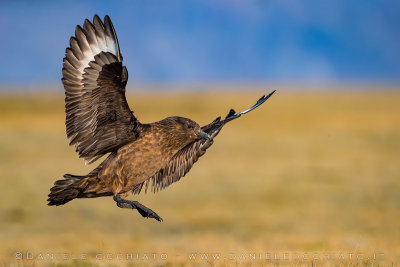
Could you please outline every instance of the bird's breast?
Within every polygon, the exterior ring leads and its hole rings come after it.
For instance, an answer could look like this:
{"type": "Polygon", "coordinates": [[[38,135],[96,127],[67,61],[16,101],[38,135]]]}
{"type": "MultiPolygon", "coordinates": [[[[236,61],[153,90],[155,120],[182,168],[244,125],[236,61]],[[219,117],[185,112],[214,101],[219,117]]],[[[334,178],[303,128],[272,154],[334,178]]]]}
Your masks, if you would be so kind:
{"type": "Polygon", "coordinates": [[[138,139],[133,142],[126,145],[119,150],[115,159],[112,165],[114,170],[113,172],[115,176],[115,182],[119,185],[116,187],[122,187],[124,192],[132,189],[137,185],[148,179],[154,175],[169,162],[174,152],[166,150],[161,137],[153,134],[154,135],[148,135],[138,139]]]}

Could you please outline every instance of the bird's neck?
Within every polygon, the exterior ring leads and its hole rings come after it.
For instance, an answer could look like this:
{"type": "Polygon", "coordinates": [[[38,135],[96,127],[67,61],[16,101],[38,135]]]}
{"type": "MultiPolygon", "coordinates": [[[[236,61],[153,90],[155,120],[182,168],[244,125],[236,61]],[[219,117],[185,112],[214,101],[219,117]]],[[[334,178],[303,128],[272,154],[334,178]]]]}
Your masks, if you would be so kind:
{"type": "Polygon", "coordinates": [[[154,127],[152,131],[152,132],[163,154],[171,156],[178,152],[181,149],[187,145],[187,140],[182,140],[183,138],[178,134],[180,133],[176,133],[175,129],[169,125],[167,125],[163,123],[158,123],[152,126],[154,127]]]}

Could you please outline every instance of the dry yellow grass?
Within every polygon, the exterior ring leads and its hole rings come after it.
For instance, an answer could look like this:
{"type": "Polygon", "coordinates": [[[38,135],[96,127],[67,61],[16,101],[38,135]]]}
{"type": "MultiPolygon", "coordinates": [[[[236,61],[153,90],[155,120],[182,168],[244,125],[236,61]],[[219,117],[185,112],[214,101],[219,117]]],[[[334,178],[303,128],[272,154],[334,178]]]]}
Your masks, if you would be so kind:
{"type": "MultiPolygon", "coordinates": [[[[46,207],[46,197],[53,182],[65,173],[84,174],[96,166],[84,166],[72,147],[68,147],[64,126],[63,96],[46,94],[0,94],[0,263],[31,266],[56,265],[68,266],[165,265],[281,265],[295,264],[306,265],[399,265],[400,254],[400,91],[356,91],[352,92],[312,91],[278,91],[264,106],[227,126],[207,153],[182,180],[157,194],[140,195],[139,200],[156,211],[164,219],[163,223],[141,218],[136,212],[117,208],[111,198],[75,200],[62,207],[46,207]],[[201,253],[220,253],[220,259],[213,260],[214,255],[209,254],[207,260],[201,260],[201,253]],[[22,252],[24,260],[15,259],[15,252],[22,252]],[[190,259],[191,253],[197,253],[196,259],[190,259]],[[357,253],[361,253],[365,259],[357,259],[357,253]],[[55,259],[51,260],[47,253],[53,254],[55,259]],[[378,260],[371,259],[375,252],[378,260]],[[281,259],[275,260],[274,253],[281,259]],[[302,259],[306,252],[308,259],[302,259]],[[328,253],[331,259],[324,259],[328,253]]],[[[161,119],[169,115],[179,115],[192,118],[201,124],[209,123],[218,115],[225,115],[231,106],[238,110],[250,107],[261,93],[202,92],[198,93],[139,93],[129,96],[129,102],[141,121],[148,122],[161,119]]]]}

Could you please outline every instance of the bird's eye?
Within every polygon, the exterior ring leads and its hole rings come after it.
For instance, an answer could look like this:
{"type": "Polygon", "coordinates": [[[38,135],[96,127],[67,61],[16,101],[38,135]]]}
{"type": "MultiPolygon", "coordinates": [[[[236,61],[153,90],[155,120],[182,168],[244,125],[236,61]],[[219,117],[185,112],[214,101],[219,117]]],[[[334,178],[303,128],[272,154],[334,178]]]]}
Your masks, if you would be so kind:
{"type": "Polygon", "coordinates": [[[193,129],[194,128],[193,125],[189,124],[187,124],[187,128],[189,129],[193,129]]]}

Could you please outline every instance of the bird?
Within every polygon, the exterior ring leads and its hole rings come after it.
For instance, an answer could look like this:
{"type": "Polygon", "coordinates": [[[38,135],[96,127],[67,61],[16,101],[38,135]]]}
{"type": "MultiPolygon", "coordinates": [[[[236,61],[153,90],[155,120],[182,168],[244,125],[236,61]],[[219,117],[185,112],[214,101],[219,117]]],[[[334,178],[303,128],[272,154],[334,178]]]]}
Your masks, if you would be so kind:
{"type": "Polygon", "coordinates": [[[85,164],[90,164],[105,156],[105,160],[85,176],[66,174],[51,187],[47,202],[48,206],[59,206],[78,198],[95,198],[111,195],[119,208],[136,209],[144,218],[153,218],[161,222],[162,218],[155,212],[137,201],[127,200],[128,195],[139,194],[143,189],[146,193],[149,188],[155,193],[178,181],[189,172],[192,167],[213,143],[216,136],[227,123],[253,110],[263,104],[275,91],[261,97],[251,108],[238,113],[232,108],[223,120],[219,117],[201,128],[194,120],[177,116],[168,117],[160,121],[151,123],[141,123],[128,105],[125,93],[128,76],[127,68],[122,64],[123,58],[121,54],[116,32],[109,16],[107,14],[102,21],[98,15],[94,15],[93,22],[86,19],[82,27],[78,24],[75,29],[75,36],[70,37],[70,46],[66,48],[62,71],[62,81],[65,91],[66,133],[70,146],[74,145],[79,156],[85,160],[85,164]]]}

